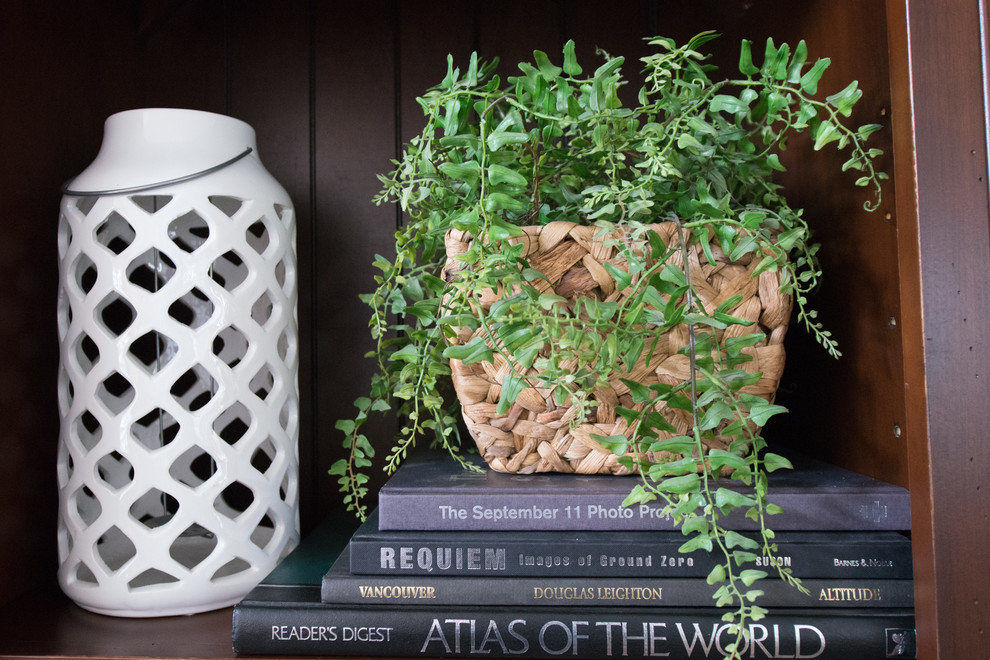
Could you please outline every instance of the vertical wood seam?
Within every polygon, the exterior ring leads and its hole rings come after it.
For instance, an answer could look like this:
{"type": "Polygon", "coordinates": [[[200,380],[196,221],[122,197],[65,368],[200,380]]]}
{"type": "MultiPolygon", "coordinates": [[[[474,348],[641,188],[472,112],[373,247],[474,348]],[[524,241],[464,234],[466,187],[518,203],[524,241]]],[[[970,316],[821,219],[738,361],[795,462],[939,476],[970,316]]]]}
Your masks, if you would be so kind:
{"type": "Polygon", "coordinates": [[[894,175],[898,192],[895,201],[900,282],[901,327],[903,352],[905,416],[904,422],[907,432],[908,474],[911,502],[915,593],[919,656],[938,660],[938,613],[935,584],[934,557],[931,512],[933,508],[931,478],[930,435],[928,425],[924,335],[924,305],[921,281],[921,253],[919,221],[918,176],[917,168],[910,14],[907,0],[893,0],[887,3],[887,27],[891,61],[891,117],[894,147],[894,175]],[[903,55],[903,62],[896,59],[897,55],[903,55]]]}
{"type": "MultiPolygon", "coordinates": [[[[978,0],[979,23],[979,35],[980,41],[982,84],[984,114],[983,112],[987,163],[990,164],[990,111],[990,80],[988,68],[990,68],[990,52],[988,52],[988,22],[990,18],[987,14],[986,0],[978,0]]],[[[990,197],[990,176],[986,176],[984,183],[988,186],[988,197],[990,197]]]]}
{"type": "MultiPolygon", "coordinates": [[[[400,160],[403,147],[402,124],[402,47],[401,12],[397,0],[392,0],[389,4],[390,19],[393,26],[392,36],[393,40],[393,110],[394,156],[396,160],[400,160]]],[[[400,203],[395,205],[395,226],[397,230],[403,226],[403,215],[400,203]]]]}
{"type": "Polygon", "coordinates": [[[232,20],[232,14],[229,0],[224,0],[222,6],[222,45],[224,92],[224,114],[231,116],[233,109],[233,91],[232,20]]]}
{"type": "MultiPolygon", "coordinates": [[[[310,230],[309,237],[309,268],[312,275],[309,290],[309,331],[310,369],[309,374],[310,386],[309,427],[309,437],[305,439],[310,448],[309,456],[314,457],[319,455],[317,448],[319,433],[320,372],[318,368],[319,340],[318,288],[320,263],[317,254],[319,229],[318,185],[317,174],[317,110],[316,39],[316,15],[315,0],[307,0],[306,11],[308,15],[307,47],[308,85],[308,167],[309,193],[308,197],[310,230]]],[[[317,502],[317,461],[311,459],[308,471],[307,485],[310,490],[309,501],[317,502]]]]}

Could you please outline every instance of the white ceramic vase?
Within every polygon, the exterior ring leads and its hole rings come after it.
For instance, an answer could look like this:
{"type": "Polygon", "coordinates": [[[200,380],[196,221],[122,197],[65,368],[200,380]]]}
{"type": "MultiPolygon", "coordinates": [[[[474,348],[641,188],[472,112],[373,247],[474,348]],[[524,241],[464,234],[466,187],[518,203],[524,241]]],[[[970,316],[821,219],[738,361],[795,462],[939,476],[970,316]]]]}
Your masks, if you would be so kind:
{"type": "Polygon", "coordinates": [[[60,502],[58,523],[59,583],[64,592],[85,609],[118,616],[162,616],[206,611],[236,603],[298,543],[298,348],[295,216],[289,196],[259,162],[253,128],[241,121],[218,114],[178,109],[143,109],[118,113],[107,119],[101,149],[92,164],[64,187],[58,234],[59,264],[58,329],[61,349],[58,393],[61,424],[57,469],[60,502]]]}

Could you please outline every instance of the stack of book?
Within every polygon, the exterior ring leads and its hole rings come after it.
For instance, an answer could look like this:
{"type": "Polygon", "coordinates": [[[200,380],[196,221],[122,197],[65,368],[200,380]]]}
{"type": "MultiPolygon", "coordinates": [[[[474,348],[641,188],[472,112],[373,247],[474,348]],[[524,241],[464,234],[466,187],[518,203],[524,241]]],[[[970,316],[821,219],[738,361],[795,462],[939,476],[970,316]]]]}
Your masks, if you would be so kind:
{"type": "MultiPolygon", "coordinates": [[[[237,653],[378,656],[468,657],[721,658],[735,636],[711,597],[716,588],[705,580],[718,559],[701,550],[684,555],[677,550],[685,539],[657,505],[621,507],[634,479],[572,475],[517,475],[465,471],[448,457],[430,455],[406,462],[379,492],[379,510],[355,531],[329,520],[234,609],[233,642],[237,653]]],[[[819,462],[795,459],[795,469],[771,474],[770,499],[785,510],[770,520],[777,534],[778,555],[760,561],[770,576],[753,585],[764,592],[758,603],[771,611],[766,618],[749,624],[744,658],[915,658],[909,503],[906,490],[819,462]],[[776,564],[792,569],[810,593],[804,594],[774,577],[776,564]]],[[[754,522],[740,515],[726,524],[741,533],[755,532],[754,522]]]]}

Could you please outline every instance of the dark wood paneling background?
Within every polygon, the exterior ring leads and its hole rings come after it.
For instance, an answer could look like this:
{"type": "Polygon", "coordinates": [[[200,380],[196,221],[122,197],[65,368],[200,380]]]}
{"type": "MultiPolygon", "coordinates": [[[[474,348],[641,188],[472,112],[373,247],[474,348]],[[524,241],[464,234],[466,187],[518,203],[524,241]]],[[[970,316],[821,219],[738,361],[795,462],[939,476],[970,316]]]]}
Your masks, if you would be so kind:
{"type": "MultiPolygon", "coordinates": [[[[952,0],[934,5],[915,0],[764,0],[755,3],[718,0],[614,0],[608,3],[558,0],[332,2],[323,0],[80,0],[69,4],[45,0],[0,4],[0,200],[5,212],[0,227],[0,448],[0,518],[3,530],[0,565],[25,569],[0,571],[0,588],[7,599],[40,584],[54,584],[56,407],[55,238],[60,183],[84,169],[99,147],[104,117],[119,110],[153,106],[186,107],[230,114],[256,127],[261,159],[294,199],[298,219],[302,507],[305,530],[341,502],[327,468],[341,453],[333,421],[348,414],[371,378],[365,308],[356,296],[372,288],[371,256],[389,250],[398,212],[371,204],[381,173],[422,123],[415,97],[444,76],[448,52],[464,67],[471,50],[502,59],[502,74],[537,48],[556,56],[571,37],[585,68],[597,65],[596,47],[627,56],[626,73],[636,75],[647,35],[664,34],[683,40],[706,28],[721,31],[714,59],[725,68],[734,67],[740,39],[808,42],[811,55],[833,59],[823,92],[832,93],[855,77],[866,94],[852,121],[888,125],[878,136],[897,181],[889,181],[881,210],[868,214],[850,176],[837,174],[842,158],[833,152],[813,155],[807,139],[792,141],[784,182],[820,237],[826,278],[813,303],[841,343],[844,358],[833,362],[796,326],[788,337],[789,363],[778,399],[793,412],[767,429],[767,437],[912,489],[919,558],[920,626],[929,651],[935,649],[935,626],[953,626],[952,615],[963,610],[967,621],[987,620],[985,604],[937,611],[936,602],[989,587],[986,567],[969,580],[946,555],[960,544],[969,552],[990,538],[987,495],[980,476],[990,462],[980,430],[987,428],[986,377],[978,358],[990,314],[984,272],[987,256],[986,160],[980,1],[952,0]],[[935,335],[949,342],[936,349],[928,340],[935,335]],[[967,478],[952,477],[961,464],[967,478]]],[[[383,450],[394,428],[386,419],[373,428],[383,450]]],[[[974,636],[952,635],[961,644],[975,645],[974,636]]]]}

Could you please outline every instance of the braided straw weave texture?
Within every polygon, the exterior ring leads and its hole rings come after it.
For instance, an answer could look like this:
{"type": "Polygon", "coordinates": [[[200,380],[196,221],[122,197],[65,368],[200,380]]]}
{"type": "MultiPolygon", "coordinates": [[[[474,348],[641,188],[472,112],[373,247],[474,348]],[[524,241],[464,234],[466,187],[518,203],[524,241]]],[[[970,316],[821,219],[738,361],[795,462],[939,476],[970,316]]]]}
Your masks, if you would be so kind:
{"type": "MultiPolygon", "coordinates": [[[[595,406],[590,416],[578,423],[574,406],[556,404],[553,386],[543,387],[534,368],[525,374],[533,386],[524,389],[506,415],[496,416],[502,379],[510,367],[497,351],[493,362],[478,362],[468,365],[451,358],[452,379],[467,427],[487,463],[494,470],[512,473],[556,472],[594,474],[628,474],[615,455],[592,438],[592,434],[606,436],[632,433],[623,419],[615,414],[615,407],[637,408],[621,378],[649,385],[655,383],[680,384],[690,378],[690,358],[676,353],[689,342],[689,327],[680,324],[661,334],[648,364],[645,354],[629,373],[616,373],[607,386],[594,391],[595,406]]],[[[717,333],[720,338],[757,332],[767,335],[761,343],[743,350],[754,358],[742,366],[750,373],[763,372],[759,382],[742,390],[772,401],[784,366],[783,341],[791,311],[792,298],[779,292],[779,274],[765,271],[752,277],[759,260],[752,255],[732,263],[715,242],[709,246],[717,264],[710,265],[700,245],[688,246],[688,269],[700,299],[695,302],[710,312],[728,298],[741,293],[742,301],[728,313],[755,322],[750,326],[734,325],[717,333]]],[[[532,285],[567,299],[571,312],[578,297],[594,297],[601,301],[619,301],[624,297],[602,264],[608,262],[626,271],[626,264],[612,236],[596,236],[601,229],[560,221],[545,226],[522,227],[524,235],[510,240],[526,244],[524,256],[530,266],[544,274],[549,281],[535,280],[532,285]]],[[[443,272],[449,282],[464,264],[451,258],[469,250],[473,235],[453,229],[446,236],[447,261],[443,272]]],[[[661,402],[656,409],[684,435],[691,427],[691,415],[686,411],[670,408],[661,402]]],[[[679,234],[673,222],[650,225],[669,246],[680,245],[679,234]]],[[[500,296],[490,290],[479,303],[485,312],[500,296]]],[[[667,262],[683,267],[683,250],[677,249],[667,262]]],[[[469,329],[461,328],[456,340],[464,344],[474,336],[469,329]]],[[[716,435],[712,447],[727,448],[729,439],[716,435]]],[[[665,454],[647,456],[652,460],[668,460],[678,457],[665,454]]]]}

